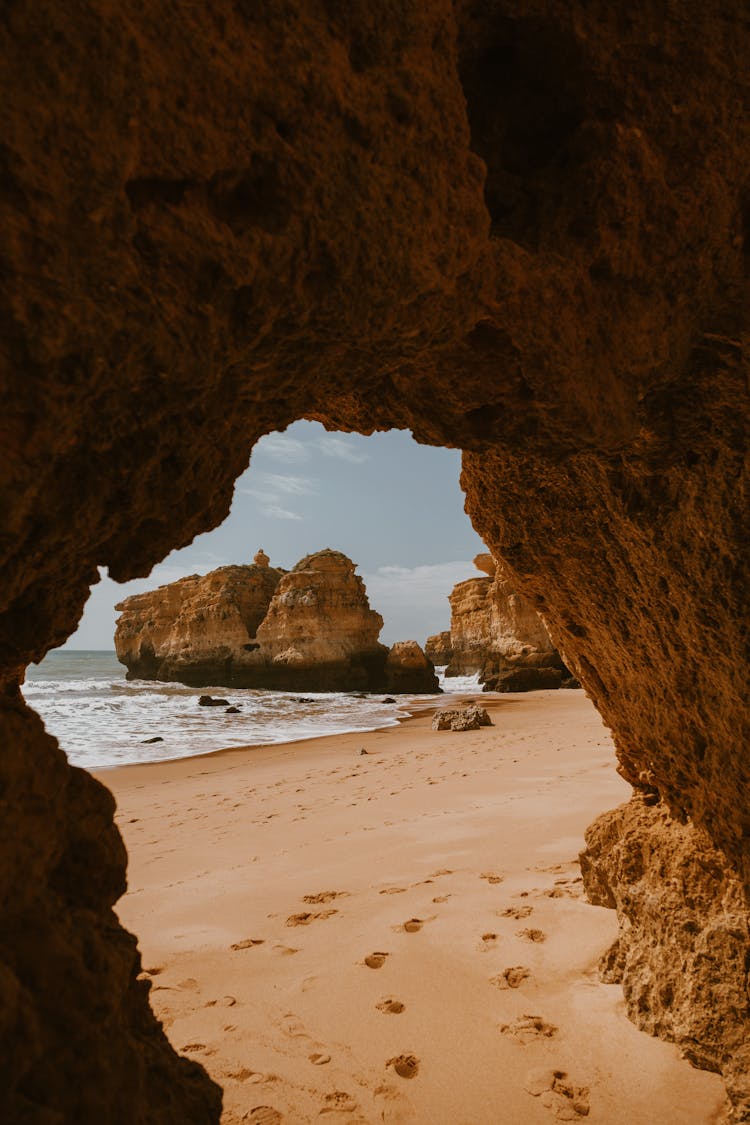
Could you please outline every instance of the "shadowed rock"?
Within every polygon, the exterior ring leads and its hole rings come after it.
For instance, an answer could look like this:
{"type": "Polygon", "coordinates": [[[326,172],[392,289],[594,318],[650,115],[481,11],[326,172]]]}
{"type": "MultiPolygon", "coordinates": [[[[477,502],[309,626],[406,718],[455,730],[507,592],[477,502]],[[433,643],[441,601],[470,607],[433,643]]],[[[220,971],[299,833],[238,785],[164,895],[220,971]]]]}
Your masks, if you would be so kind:
{"type": "MultiPolygon", "coordinates": [[[[664,820],[650,840],[652,902],[692,904],[691,925],[709,948],[722,886],[750,887],[747,671],[748,322],[750,263],[750,148],[747,82],[750,35],[745,4],[613,5],[405,0],[401,5],[192,5],[181,22],[163,0],[141,7],[17,0],[0,23],[2,268],[0,272],[3,518],[0,605],[0,821],[8,846],[0,857],[1,1118],[12,1121],[217,1123],[220,1094],[198,1066],[176,1056],[150,1012],[133,942],[111,911],[125,884],[125,857],[106,790],[72,768],[18,693],[25,666],[73,633],[99,566],[119,581],[143,576],[169,552],[223,521],[255,440],[304,416],[346,430],[410,429],[418,441],[462,449],[466,511],[614,732],[621,773],[635,788],[661,794],[664,820]],[[696,865],[708,838],[716,877],[708,884],[696,865]],[[667,883],[676,849],[685,857],[677,884],[667,883]]],[[[712,995],[715,1017],[749,1033],[747,995],[737,992],[734,955],[689,958],[685,985],[712,995]]],[[[647,998],[674,980],[674,948],[663,929],[634,926],[632,955],[648,965],[647,998]]],[[[624,901],[630,876],[617,862],[617,839],[605,833],[600,852],[614,901],[624,901]]],[[[716,1032],[699,1020],[693,1057],[716,1066],[716,1032]]],[[[747,954],[746,903],[742,898],[737,935],[747,954]]],[[[631,1016],[648,1026],[650,1013],[630,1003],[631,1016]]]]}

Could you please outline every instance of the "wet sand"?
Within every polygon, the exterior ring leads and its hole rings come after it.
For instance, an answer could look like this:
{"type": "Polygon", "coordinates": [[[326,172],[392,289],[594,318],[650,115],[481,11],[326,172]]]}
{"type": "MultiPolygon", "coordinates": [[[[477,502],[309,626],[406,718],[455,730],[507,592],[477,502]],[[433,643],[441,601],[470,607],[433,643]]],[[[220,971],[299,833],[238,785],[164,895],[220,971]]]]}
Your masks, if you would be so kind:
{"type": "Polygon", "coordinates": [[[626,1019],[620,988],[599,982],[596,963],[617,934],[615,914],[585,902],[576,860],[587,825],[601,812],[628,799],[629,788],[616,774],[612,742],[591,704],[580,690],[482,698],[496,725],[473,732],[432,732],[427,712],[390,729],[97,772],[117,796],[118,820],[130,854],[129,891],[117,906],[124,925],[138,933],[154,1007],[176,1049],[201,1062],[225,1090],[223,1123],[306,1123],[328,1118],[344,1123],[404,1122],[431,1125],[541,1125],[559,1120],[587,1120],[608,1125],[699,1125],[720,1120],[725,1095],[719,1077],[693,1069],[673,1046],[642,1034],[626,1019]]]}

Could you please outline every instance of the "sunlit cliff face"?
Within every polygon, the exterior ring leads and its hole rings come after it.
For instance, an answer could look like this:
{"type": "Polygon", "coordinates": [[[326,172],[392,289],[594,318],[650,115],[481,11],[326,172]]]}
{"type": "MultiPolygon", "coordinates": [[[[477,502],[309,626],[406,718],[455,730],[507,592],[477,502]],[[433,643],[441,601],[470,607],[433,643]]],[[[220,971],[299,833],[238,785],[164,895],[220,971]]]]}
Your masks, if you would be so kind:
{"type": "MultiPolygon", "coordinates": [[[[393,8],[293,2],[261,11],[239,2],[176,13],[164,0],[136,12],[18,0],[3,20],[3,330],[2,492],[5,505],[0,655],[5,682],[0,798],[6,844],[0,864],[4,1091],[10,1119],[113,1121],[198,1122],[218,1121],[218,1094],[198,1066],[175,1056],[150,1013],[134,945],[110,909],[124,888],[125,858],[106,791],[67,762],[13,689],[25,666],[73,632],[98,564],[120,580],[146,573],[154,561],[225,518],[233,485],[256,438],[304,416],[346,431],[408,426],[420,441],[463,448],[466,506],[484,541],[547,621],[553,639],[615,733],[623,774],[650,799],[660,827],[652,845],[669,853],[673,829],[688,852],[710,848],[722,880],[750,882],[745,674],[747,443],[747,113],[741,112],[750,34],[739,3],[720,12],[692,3],[667,18],[648,4],[586,12],[575,3],[405,3],[393,8]]],[[[728,1073],[738,1113],[745,1102],[734,1049],[717,1032],[701,1060],[728,1073]]],[[[666,979],[676,949],[657,926],[648,973],[666,979]]],[[[710,901],[703,892],[691,901],[692,948],[709,925],[710,901]]],[[[727,960],[720,947],[690,970],[719,980],[727,960]]],[[[684,1004],[723,1004],[721,989],[696,988],[684,1004]]],[[[686,864],[678,902],[688,902],[697,869],[686,864]]],[[[732,1028],[748,1020],[742,996],[732,1002],[732,1028]]],[[[661,1033],[689,1035],[687,1017],[661,1033]]],[[[644,919],[628,919],[636,945],[644,919]]]]}

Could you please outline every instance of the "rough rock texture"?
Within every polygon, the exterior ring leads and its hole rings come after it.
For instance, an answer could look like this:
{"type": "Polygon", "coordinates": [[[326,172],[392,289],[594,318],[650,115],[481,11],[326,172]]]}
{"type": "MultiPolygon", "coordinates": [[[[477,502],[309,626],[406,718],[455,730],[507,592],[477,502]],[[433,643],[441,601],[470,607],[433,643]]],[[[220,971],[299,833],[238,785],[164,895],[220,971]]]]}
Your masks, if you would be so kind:
{"type": "Polygon", "coordinates": [[[689,824],[675,825],[665,809],[639,797],[599,818],[588,830],[581,865],[586,892],[593,903],[617,909],[620,926],[619,938],[601,963],[606,980],[622,982],[630,1019],[649,1033],[675,1041],[695,1065],[722,1073],[739,1120],[750,1120],[750,982],[747,977],[749,940],[746,903],[740,881],[727,871],[723,856],[716,851],[706,833],[689,824]]]}
{"type": "Polygon", "coordinates": [[[194,575],[126,599],[116,607],[119,612],[114,640],[118,660],[127,666],[127,677],[182,682],[198,686],[207,685],[245,686],[242,677],[242,659],[255,641],[256,632],[267,611],[284,572],[266,564],[224,566],[204,576],[194,575]]]}
{"type": "Polygon", "coordinates": [[[434,670],[434,665],[416,641],[410,640],[397,642],[389,649],[385,667],[386,683],[385,690],[396,694],[403,693],[426,693],[431,694],[440,692],[439,682],[434,670]]]}
{"type": "Polygon", "coordinates": [[[450,595],[451,615],[450,643],[452,652],[446,674],[456,676],[479,672],[485,690],[522,691],[559,687],[568,674],[562,659],[552,643],[543,622],[532,605],[516,591],[516,584],[502,565],[498,565],[489,553],[476,555],[473,563],[487,576],[467,580],[456,585],[450,595]]]}
{"type": "Polygon", "coordinates": [[[474,730],[484,726],[494,726],[486,710],[476,705],[464,708],[439,710],[434,714],[431,725],[433,730],[442,731],[442,730],[461,731],[474,730]]]}
{"type": "Polygon", "coordinates": [[[425,654],[435,667],[444,667],[448,665],[452,656],[451,637],[450,630],[446,630],[440,633],[429,636],[426,641],[424,649],[425,654]]]}
{"type": "Polygon", "coordinates": [[[355,572],[354,564],[344,554],[328,549],[305,557],[290,573],[270,567],[268,556],[259,550],[251,566],[225,566],[201,577],[195,575],[124,600],[116,607],[121,613],[114,638],[118,660],[127,666],[127,677],[181,682],[197,686],[214,685],[285,690],[322,691],[358,690],[431,693],[440,690],[434,669],[416,642],[398,642],[390,651],[378,642],[383,619],[370,609],[363,581],[355,572]]]}
{"type": "Polygon", "coordinates": [[[125,890],[125,848],[113,821],[115,805],[111,794],[85,771],[70,767],[55,740],[45,733],[41,720],[18,700],[0,699],[0,720],[5,738],[0,763],[0,1042],[0,1121],[13,1125],[63,1125],[74,1122],[131,1125],[138,1120],[161,1125],[218,1121],[222,1094],[195,1062],[177,1056],[149,1007],[150,981],[140,979],[141,961],[135,938],[121,927],[112,907],[125,890]]]}
{"type": "Polygon", "coordinates": [[[383,623],[380,615],[370,609],[363,581],[355,572],[355,564],[341,552],[327,549],[305,557],[282,578],[255,636],[257,647],[245,654],[235,673],[248,686],[307,691],[385,690],[385,666],[388,650],[377,641],[383,623]]]}
{"type": "MultiPolygon", "coordinates": [[[[733,870],[750,889],[750,776],[747,696],[748,326],[750,262],[750,29],[745,2],[619,5],[568,0],[406,0],[398,5],[292,0],[279,4],[76,4],[14,0],[0,20],[1,262],[0,407],[2,761],[8,849],[0,862],[2,978],[8,996],[23,996],[24,1015],[10,1028],[2,1006],[3,1112],[9,1120],[217,1120],[212,1085],[174,1059],[150,1018],[110,908],[125,867],[107,794],[78,780],[18,699],[24,666],[72,633],[100,565],[118,580],[145,575],[156,561],[222,520],[255,439],[302,416],[344,429],[409,428],[419,441],[463,448],[466,506],[482,538],[536,610],[615,735],[622,773],[637,787],[657,788],[669,810],[710,834],[723,880],[733,870]],[[36,967],[55,963],[61,946],[69,958],[53,989],[24,961],[32,934],[36,967]],[[57,880],[66,855],[79,865],[86,909],[57,880]],[[111,1014],[106,1033],[91,1039],[92,1012],[111,1014]],[[60,981],[79,982],[62,1018],[60,981]],[[79,1105],[84,1087],[99,1099],[95,1111],[79,1105]],[[101,830],[73,841],[70,834],[95,821],[101,830]],[[133,1048],[124,1094],[123,1042],[133,1048]],[[23,1067],[29,1058],[47,1060],[33,1077],[23,1067]]],[[[671,950],[656,946],[648,956],[654,984],[672,979],[671,950]]],[[[654,841],[667,871],[678,822],[654,841]]],[[[713,915],[699,894],[694,924],[709,935],[713,915]]],[[[736,1003],[717,988],[717,1009],[736,1003]]]]}

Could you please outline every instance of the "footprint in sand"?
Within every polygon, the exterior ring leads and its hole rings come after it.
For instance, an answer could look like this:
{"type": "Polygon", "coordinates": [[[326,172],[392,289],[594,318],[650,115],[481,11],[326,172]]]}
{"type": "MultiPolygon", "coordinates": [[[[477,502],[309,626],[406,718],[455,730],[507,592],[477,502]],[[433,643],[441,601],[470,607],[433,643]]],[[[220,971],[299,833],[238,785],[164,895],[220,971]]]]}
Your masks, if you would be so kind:
{"type": "Polygon", "coordinates": [[[230,1007],[236,1005],[237,1002],[235,997],[227,995],[218,1000],[216,999],[207,1001],[204,1007],[212,1007],[217,1006],[230,1007]]]}
{"type": "Polygon", "coordinates": [[[423,920],[417,918],[413,918],[406,921],[403,925],[403,930],[408,933],[412,933],[419,932],[422,928],[424,924],[423,920]]]}
{"type": "Polygon", "coordinates": [[[504,876],[489,872],[481,873],[479,877],[491,884],[498,884],[504,882],[504,876]]]}
{"type": "Polygon", "coordinates": [[[389,888],[384,888],[379,891],[379,894],[397,894],[406,892],[407,888],[403,887],[387,887],[389,888]]]}
{"type": "Polygon", "coordinates": [[[320,1066],[325,1065],[331,1061],[331,1055],[322,1053],[316,1052],[309,1055],[309,1061],[316,1065],[320,1066]]]}
{"type": "Polygon", "coordinates": [[[182,1053],[190,1053],[203,1051],[206,1049],[206,1045],[202,1043],[190,1043],[185,1045],[180,1049],[182,1053]]]}
{"type": "Polygon", "coordinates": [[[339,897],[348,896],[349,892],[331,891],[326,891],[315,894],[303,895],[303,902],[310,904],[323,904],[334,900],[339,897]]]}
{"type": "Polygon", "coordinates": [[[433,897],[432,902],[438,904],[447,902],[453,895],[447,894],[445,895],[433,897]]]}
{"type": "Polygon", "coordinates": [[[225,1077],[236,1081],[245,1082],[254,1076],[255,1072],[250,1069],[243,1067],[236,1071],[231,1071],[225,1072],[225,1077]]]}
{"type": "Polygon", "coordinates": [[[534,943],[543,943],[546,939],[546,935],[542,930],[535,928],[527,928],[517,932],[517,936],[534,943]]]}
{"type": "Polygon", "coordinates": [[[533,1042],[542,1038],[551,1038],[555,1036],[558,1030],[556,1026],[546,1023],[541,1017],[533,1015],[523,1015],[512,1023],[500,1025],[499,1029],[502,1034],[514,1038],[523,1045],[533,1042]]]}
{"type": "Polygon", "coordinates": [[[439,869],[431,874],[431,878],[435,878],[440,877],[452,875],[453,871],[450,869],[439,869]]]}
{"type": "Polygon", "coordinates": [[[238,951],[248,949],[263,944],[265,939],[253,939],[247,938],[231,945],[230,948],[233,951],[238,951]]]}
{"type": "Polygon", "coordinates": [[[337,1113],[351,1113],[356,1111],[358,1107],[351,1095],[344,1091],[335,1091],[325,1095],[325,1103],[319,1112],[320,1115],[336,1112],[337,1113]]]}
{"type": "Polygon", "coordinates": [[[528,906],[516,907],[510,907],[496,912],[498,917],[507,917],[516,920],[521,920],[530,916],[533,912],[533,907],[526,905],[528,906]]]}
{"type": "Polygon", "coordinates": [[[387,952],[377,951],[372,953],[364,958],[364,964],[372,969],[379,969],[384,965],[386,960],[389,955],[387,952]]]}
{"type": "Polygon", "coordinates": [[[418,1074],[419,1068],[419,1061],[417,1057],[411,1054],[404,1054],[391,1058],[386,1063],[386,1067],[393,1067],[396,1074],[405,1079],[412,1079],[418,1074]]]}
{"type": "Polygon", "coordinates": [[[490,983],[494,984],[499,988],[504,990],[509,989],[516,989],[531,976],[530,970],[524,966],[516,966],[507,968],[491,979],[490,983]]]}
{"type": "Polygon", "coordinates": [[[285,923],[286,927],[292,927],[310,924],[314,920],[326,919],[338,913],[337,909],[330,909],[328,910],[314,913],[304,912],[294,914],[288,917],[285,923]]]}
{"type": "Polygon", "coordinates": [[[590,1109],[590,1090],[588,1086],[579,1086],[570,1081],[565,1071],[559,1070],[534,1069],[527,1074],[524,1083],[525,1090],[534,1097],[539,1097],[543,1105],[552,1111],[558,1120],[569,1121],[588,1116],[590,1109]]]}
{"type": "Polygon", "coordinates": [[[376,1005],[376,1009],[385,1013],[392,1014],[401,1014],[405,1009],[405,1005],[400,1001],[392,999],[384,999],[376,1005]]]}
{"type": "Polygon", "coordinates": [[[253,1125],[279,1125],[283,1120],[281,1113],[273,1107],[263,1105],[252,1108],[245,1120],[255,1123],[253,1125]]]}

